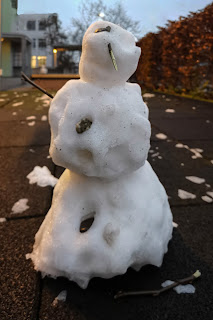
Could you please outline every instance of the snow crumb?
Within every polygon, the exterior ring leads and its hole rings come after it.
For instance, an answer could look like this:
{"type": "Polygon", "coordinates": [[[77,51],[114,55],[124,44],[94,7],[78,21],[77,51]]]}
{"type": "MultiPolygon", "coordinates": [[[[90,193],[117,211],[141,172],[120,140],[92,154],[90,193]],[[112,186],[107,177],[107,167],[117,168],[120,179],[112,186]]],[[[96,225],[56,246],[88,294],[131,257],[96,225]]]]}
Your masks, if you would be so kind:
{"type": "Polygon", "coordinates": [[[158,148],[160,147],[155,147],[156,150],[160,149],[158,148]]]}
{"type": "Polygon", "coordinates": [[[184,166],[184,163],[181,163],[181,166],[184,166]]]}
{"type": "Polygon", "coordinates": [[[49,155],[48,154],[47,159],[50,159],[52,157],[49,155]]]}
{"type": "Polygon", "coordinates": [[[12,107],[16,107],[22,105],[23,105],[24,102],[23,101],[21,102],[17,102],[12,104],[12,107]]]}
{"type": "Polygon", "coordinates": [[[192,107],[193,110],[196,110],[196,107],[192,107]]]}
{"type": "Polygon", "coordinates": [[[168,138],[167,137],[166,135],[162,133],[159,133],[155,135],[158,139],[164,140],[168,138]]]}
{"type": "MultiPolygon", "coordinates": [[[[171,108],[172,109],[166,109],[165,112],[170,113],[175,113],[175,110],[171,108]]],[[[166,100],[167,100],[167,99],[166,98],[166,100]]]]}
{"type": "Polygon", "coordinates": [[[35,120],[36,118],[36,116],[30,116],[26,117],[26,120],[35,120]]]}
{"type": "Polygon", "coordinates": [[[17,115],[17,112],[13,112],[12,114],[13,116],[17,115]]]}
{"type": "Polygon", "coordinates": [[[155,157],[159,156],[159,152],[152,154],[151,157],[155,157]]]}
{"type": "Polygon", "coordinates": [[[158,156],[158,159],[162,159],[162,156],[158,156]]]}
{"type": "Polygon", "coordinates": [[[210,160],[211,164],[213,164],[213,160],[210,160]]]}
{"type": "Polygon", "coordinates": [[[155,97],[155,94],[150,93],[146,93],[142,96],[145,98],[150,98],[155,97]]]}
{"type": "Polygon", "coordinates": [[[39,166],[35,166],[32,172],[30,172],[27,176],[28,180],[29,178],[29,183],[32,184],[37,183],[37,185],[41,187],[50,186],[54,187],[58,180],[58,179],[53,176],[50,171],[46,166],[41,167],[39,166]]]}
{"type": "Polygon", "coordinates": [[[177,228],[178,226],[178,224],[173,221],[173,223],[172,223],[174,228],[177,228]]]}
{"type": "Polygon", "coordinates": [[[28,208],[29,210],[29,206],[27,205],[28,199],[24,198],[19,200],[13,205],[12,210],[12,212],[10,213],[14,214],[21,213],[27,210],[28,208]]]}
{"type": "Polygon", "coordinates": [[[212,186],[209,184],[205,184],[206,187],[209,188],[212,186]]]}
{"type": "MultiPolygon", "coordinates": [[[[195,293],[195,288],[194,286],[190,284],[185,284],[187,285],[179,285],[173,288],[173,290],[177,292],[178,294],[185,293],[195,293]]],[[[174,283],[174,281],[168,280],[167,280],[160,285],[164,288],[174,283]]]]}
{"type": "Polygon", "coordinates": [[[202,196],[201,199],[206,202],[209,203],[213,202],[213,199],[210,197],[206,195],[204,196],[202,196]]]}
{"type": "Polygon", "coordinates": [[[55,307],[58,303],[60,301],[65,302],[66,300],[67,295],[67,291],[66,290],[62,290],[64,291],[61,291],[57,297],[56,297],[52,303],[53,306],[55,307]]]}
{"type": "Polygon", "coordinates": [[[201,184],[205,182],[205,179],[204,178],[200,178],[195,176],[186,176],[185,178],[190,181],[197,184],[201,184]]]}
{"type": "Polygon", "coordinates": [[[36,98],[35,101],[36,102],[40,102],[41,101],[42,102],[44,107],[48,107],[50,103],[51,98],[50,98],[45,94],[44,94],[41,96],[36,98]]]}
{"type": "Polygon", "coordinates": [[[206,194],[213,198],[213,191],[209,191],[205,192],[208,193],[206,194]]]}
{"type": "Polygon", "coordinates": [[[28,122],[28,126],[34,126],[35,125],[35,121],[30,121],[32,122],[28,122]]]}
{"type": "Polygon", "coordinates": [[[174,146],[177,148],[184,148],[188,150],[193,153],[195,154],[192,157],[192,159],[203,158],[201,154],[203,151],[203,149],[197,148],[189,148],[189,146],[185,145],[182,144],[182,143],[178,143],[174,146]]]}
{"type": "Polygon", "coordinates": [[[165,95],[162,95],[162,98],[165,98],[165,95]]]}
{"type": "Polygon", "coordinates": [[[210,123],[210,120],[206,120],[206,123],[210,123]]]}
{"type": "Polygon", "coordinates": [[[6,100],[4,99],[0,99],[0,102],[4,102],[6,100]]]}
{"type": "Polygon", "coordinates": [[[197,196],[193,194],[184,190],[180,189],[178,189],[178,194],[179,198],[184,199],[184,200],[187,199],[195,199],[196,197],[197,196]]]}
{"type": "Polygon", "coordinates": [[[23,93],[22,96],[28,96],[30,94],[27,93],[23,93]]]}
{"type": "Polygon", "coordinates": [[[166,98],[165,101],[171,101],[171,99],[170,98],[166,98]]]}
{"type": "Polygon", "coordinates": [[[6,218],[2,217],[4,218],[0,218],[0,223],[3,223],[7,221],[6,218]]]}
{"type": "Polygon", "coordinates": [[[149,152],[149,153],[153,153],[155,151],[150,149],[149,152]]]}
{"type": "Polygon", "coordinates": [[[41,117],[41,121],[47,121],[47,117],[48,116],[44,115],[41,117]]]}
{"type": "Polygon", "coordinates": [[[29,149],[29,150],[31,153],[35,153],[35,150],[33,149],[29,149]]]}

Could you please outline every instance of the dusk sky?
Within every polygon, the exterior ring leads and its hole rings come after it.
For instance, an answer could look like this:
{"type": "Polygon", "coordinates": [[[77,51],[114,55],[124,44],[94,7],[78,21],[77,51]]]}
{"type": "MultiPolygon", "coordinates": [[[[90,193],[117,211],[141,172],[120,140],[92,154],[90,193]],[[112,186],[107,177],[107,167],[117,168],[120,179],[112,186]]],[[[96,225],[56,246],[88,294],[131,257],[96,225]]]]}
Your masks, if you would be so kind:
{"type": "MultiPolygon", "coordinates": [[[[210,0],[123,0],[119,2],[122,2],[128,13],[128,14],[132,19],[140,21],[141,23],[142,36],[150,31],[154,32],[157,30],[156,26],[164,26],[167,20],[177,20],[179,16],[186,16],[191,11],[196,11],[213,2],[210,0]]],[[[34,1],[24,0],[18,0],[18,14],[27,13],[50,13],[57,12],[65,30],[69,29],[71,25],[71,17],[79,17],[78,7],[82,0],[38,0],[34,1]]],[[[116,3],[116,0],[108,0],[103,2],[109,6],[116,3]]]]}

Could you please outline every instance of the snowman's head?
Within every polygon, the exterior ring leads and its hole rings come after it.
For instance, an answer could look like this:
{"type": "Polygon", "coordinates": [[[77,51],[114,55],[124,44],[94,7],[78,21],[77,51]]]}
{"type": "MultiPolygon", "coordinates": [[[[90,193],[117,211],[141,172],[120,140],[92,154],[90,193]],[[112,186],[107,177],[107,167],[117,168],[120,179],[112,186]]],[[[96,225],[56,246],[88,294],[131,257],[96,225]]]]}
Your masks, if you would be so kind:
{"type": "Polygon", "coordinates": [[[107,21],[97,21],[90,26],[86,32],[83,39],[83,45],[79,68],[80,77],[83,81],[90,82],[107,86],[120,85],[127,81],[134,72],[136,70],[141,51],[140,48],[135,45],[135,39],[133,35],[119,26],[107,21]]]}

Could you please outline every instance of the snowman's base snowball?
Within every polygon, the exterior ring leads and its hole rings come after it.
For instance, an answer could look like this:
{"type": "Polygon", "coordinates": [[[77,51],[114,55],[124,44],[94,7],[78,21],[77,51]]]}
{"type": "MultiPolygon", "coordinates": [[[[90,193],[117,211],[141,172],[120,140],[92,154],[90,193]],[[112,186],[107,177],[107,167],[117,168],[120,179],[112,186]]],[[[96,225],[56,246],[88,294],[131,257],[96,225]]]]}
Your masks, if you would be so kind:
{"type": "Polygon", "coordinates": [[[55,187],[52,205],[45,219],[36,236],[33,251],[30,256],[34,263],[35,269],[41,271],[45,275],[49,275],[53,277],[64,276],[78,283],[79,287],[86,288],[90,279],[96,277],[110,278],[116,275],[125,273],[129,266],[138,271],[143,265],[150,264],[160,266],[172,233],[172,216],[165,191],[147,160],[145,165],[133,173],[125,175],[114,181],[109,181],[98,178],[90,178],[65,170],[55,187]],[[94,217],[94,221],[90,228],[84,233],[80,233],[80,224],[89,217],[94,217]]]}

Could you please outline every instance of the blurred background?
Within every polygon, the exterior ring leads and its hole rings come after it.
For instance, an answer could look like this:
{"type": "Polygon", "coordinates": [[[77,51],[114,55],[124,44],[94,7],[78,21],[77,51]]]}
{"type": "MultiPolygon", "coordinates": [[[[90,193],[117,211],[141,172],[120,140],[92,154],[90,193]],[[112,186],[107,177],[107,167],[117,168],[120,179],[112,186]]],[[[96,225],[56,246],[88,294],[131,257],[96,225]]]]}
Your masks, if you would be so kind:
{"type": "Polygon", "coordinates": [[[106,20],[120,25],[134,34],[137,44],[143,50],[136,73],[131,77],[130,81],[137,81],[144,89],[189,95],[213,100],[213,25],[212,21],[213,13],[213,2],[208,0],[155,0],[143,1],[139,0],[107,1],[100,0],[94,1],[77,0],[73,1],[61,0],[39,0],[35,1],[23,0],[0,0],[1,23],[0,28],[0,90],[6,90],[20,85],[21,70],[34,80],[53,90],[58,90],[68,79],[79,78],[78,67],[81,52],[83,35],[91,23],[98,20],[106,20]]]}

